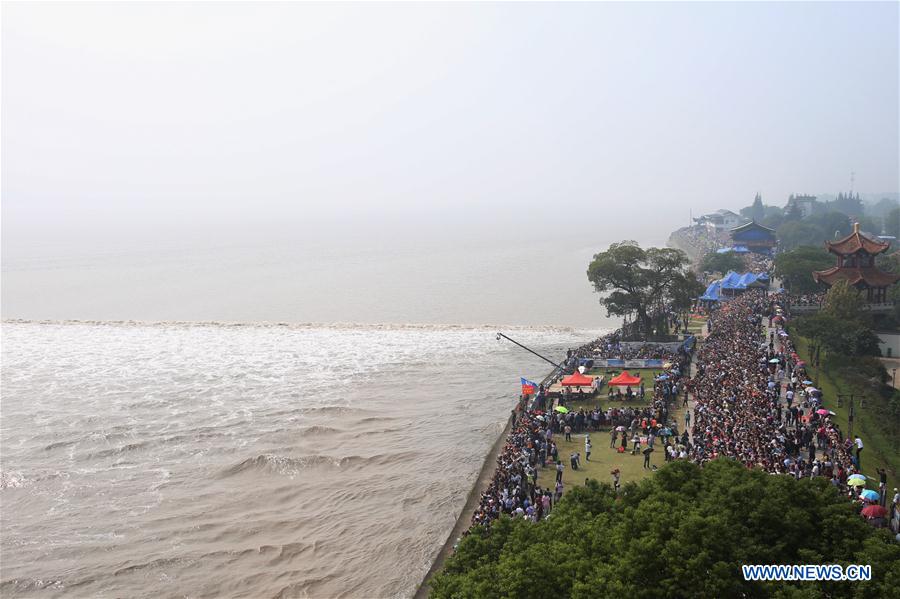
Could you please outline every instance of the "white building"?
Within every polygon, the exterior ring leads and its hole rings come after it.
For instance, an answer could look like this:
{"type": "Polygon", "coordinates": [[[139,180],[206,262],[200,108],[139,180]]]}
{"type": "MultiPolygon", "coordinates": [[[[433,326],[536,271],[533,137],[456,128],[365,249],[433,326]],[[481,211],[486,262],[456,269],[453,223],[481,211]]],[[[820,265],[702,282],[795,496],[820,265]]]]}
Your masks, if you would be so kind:
{"type": "Polygon", "coordinates": [[[875,331],[880,340],[879,345],[882,357],[900,358],[900,333],[895,332],[875,331]]]}
{"type": "Polygon", "coordinates": [[[737,226],[746,220],[738,214],[726,209],[721,209],[694,219],[698,225],[705,225],[711,229],[720,230],[728,230],[737,226]]]}

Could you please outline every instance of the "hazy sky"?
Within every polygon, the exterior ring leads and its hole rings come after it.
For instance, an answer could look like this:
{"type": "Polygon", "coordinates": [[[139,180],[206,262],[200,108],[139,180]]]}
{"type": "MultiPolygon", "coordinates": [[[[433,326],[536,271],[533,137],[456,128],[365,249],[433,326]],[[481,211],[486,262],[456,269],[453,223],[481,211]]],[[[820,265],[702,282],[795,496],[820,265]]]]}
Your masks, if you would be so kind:
{"type": "Polygon", "coordinates": [[[493,231],[499,236],[540,234],[537,225],[581,235],[592,230],[615,228],[625,237],[656,236],[688,222],[688,212],[747,205],[759,190],[767,202],[783,204],[789,193],[845,190],[855,170],[857,191],[898,191],[898,3],[688,4],[346,4],[4,3],[2,23],[2,205],[4,248],[63,235],[137,237],[191,229],[198,236],[236,230],[315,237],[326,232],[351,237],[366,229],[386,235],[493,231]]]}

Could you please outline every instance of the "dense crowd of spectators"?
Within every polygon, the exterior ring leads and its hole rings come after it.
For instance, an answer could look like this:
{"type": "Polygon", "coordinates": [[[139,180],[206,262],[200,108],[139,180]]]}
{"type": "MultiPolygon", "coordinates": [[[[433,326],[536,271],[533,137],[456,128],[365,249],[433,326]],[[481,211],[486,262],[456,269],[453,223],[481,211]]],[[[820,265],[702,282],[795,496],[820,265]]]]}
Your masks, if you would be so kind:
{"type": "MultiPolygon", "coordinates": [[[[655,439],[660,436],[665,452],[670,440],[677,441],[677,423],[669,422],[670,405],[685,391],[683,379],[687,374],[691,355],[684,349],[661,352],[661,346],[651,347],[642,355],[666,358],[671,364],[656,375],[652,389],[645,389],[643,383],[632,392],[636,395],[651,396],[647,406],[639,407],[617,407],[573,410],[565,414],[542,409],[551,405],[542,384],[532,404],[540,409],[530,409],[525,405],[516,413],[514,425],[498,457],[492,480],[480,499],[472,518],[472,525],[487,524],[504,514],[536,521],[547,515],[563,493],[562,473],[565,467],[554,441],[554,436],[565,435],[569,441],[572,434],[586,434],[608,428],[616,441],[621,433],[622,447],[644,437],[652,448],[655,439]],[[539,472],[548,465],[556,469],[557,475],[554,485],[542,488],[538,481],[539,472]]],[[[569,352],[568,360],[572,365],[579,355],[593,355],[593,348],[614,342],[615,333],[569,352]]],[[[578,469],[581,458],[580,451],[567,456],[570,468],[578,469]]],[[[586,436],[585,459],[589,459],[591,444],[586,436]]],[[[688,443],[686,431],[681,441],[688,443]]]]}
{"type": "Polygon", "coordinates": [[[724,304],[710,320],[710,333],[697,355],[697,374],[691,383],[695,401],[692,458],[701,463],[722,456],[734,458],[748,466],[797,477],[823,476],[850,494],[854,491],[847,485],[848,477],[859,471],[862,440],[847,439],[822,405],[821,391],[808,386],[806,367],[799,359],[788,334],[779,324],[787,314],[783,296],[778,294],[767,296],[752,291],[724,304]],[[763,324],[764,320],[776,329],[766,339],[763,324]]]}
{"type": "Polygon", "coordinates": [[[682,245],[688,245],[701,257],[707,253],[714,252],[723,247],[731,246],[730,233],[726,231],[712,229],[704,225],[694,225],[692,226],[680,229],[673,234],[679,240],[682,245]]]}
{"type": "Polygon", "coordinates": [[[539,466],[545,466],[549,458],[557,462],[557,448],[553,442],[551,428],[545,416],[534,410],[525,410],[520,414],[499,456],[491,483],[482,496],[472,518],[472,525],[487,524],[504,514],[526,518],[536,521],[549,513],[555,500],[562,496],[562,480],[557,480],[554,490],[541,488],[538,484],[539,466]]]}

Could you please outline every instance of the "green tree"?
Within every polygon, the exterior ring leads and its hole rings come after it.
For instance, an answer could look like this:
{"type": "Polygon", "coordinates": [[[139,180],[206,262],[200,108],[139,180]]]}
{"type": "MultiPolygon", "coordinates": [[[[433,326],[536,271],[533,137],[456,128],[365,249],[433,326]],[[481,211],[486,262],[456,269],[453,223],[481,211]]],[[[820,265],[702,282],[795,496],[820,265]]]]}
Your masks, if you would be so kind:
{"type": "Polygon", "coordinates": [[[779,254],[774,258],[774,265],[775,275],[782,280],[783,285],[793,293],[811,293],[823,288],[812,278],[812,271],[819,270],[824,270],[834,265],[836,259],[822,247],[802,246],[790,251],[779,254]]]}
{"type": "Polygon", "coordinates": [[[745,269],[744,261],[739,255],[733,252],[722,253],[710,252],[705,255],[700,264],[700,269],[705,272],[714,272],[725,273],[732,270],[742,273],[745,269]]]}
{"type": "Polygon", "coordinates": [[[785,250],[789,250],[805,245],[809,246],[822,244],[827,239],[831,239],[834,232],[826,233],[822,227],[803,221],[791,221],[787,222],[783,221],[777,225],[777,237],[781,248],[785,250]]]}
{"type": "Polygon", "coordinates": [[[761,195],[757,193],[752,204],[751,209],[750,215],[751,219],[759,223],[763,218],[765,214],[765,209],[762,200],[761,195]]]}
{"type": "Polygon", "coordinates": [[[863,356],[874,356],[880,353],[878,337],[865,322],[859,319],[845,320],[823,311],[817,314],[800,318],[795,325],[798,332],[802,335],[812,339],[824,347],[830,356],[841,356],[849,358],[863,356]]]}
{"type": "Polygon", "coordinates": [[[832,239],[836,236],[844,236],[849,234],[852,230],[852,224],[849,217],[842,213],[834,211],[830,211],[812,215],[806,222],[807,223],[818,227],[821,233],[820,243],[825,239],[832,239]]]}
{"type": "Polygon", "coordinates": [[[885,234],[896,238],[900,238],[900,208],[894,208],[886,213],[884,217],[884,226],[885,234]]]}
{"type": "Polygon", "coordinates": [[[823,307],[822,312],[837,319],[844,320],[862,320],[866,316],[865,307],[865,301],[860,294],[859,290],[848,284],[847,280],[840,280],[831,286],[826,295],[823,307]]]}
{"type": "Polygon", "coordinates": [[[893,597],[900,582],[900,548],[886,531],[869,527],[840,493],[823,478],[795,480],[791,477],[769,475],[758,469],[750,470],[735,461],[720,459],[701,467],[685,461],[672,462],[638,484],[628,482],[617,497],[608,484],[592,482],[572,490],[554,508],[551,517],[535,524],[519,519],[503,518],[488,531],[478,528],[466,537],[432,583],[431,596],[437,599],[460,598],[626,597],[639,599],[713,597],[893,597]],[[753,582],[742,579],[741,564],[871,564],[873,579],[865,582],[753,582]]]}
{"type": "Polygon", "coordinates": [[[596,292],[602,294],[601,302],[607,309],[609,315],[634,316],[641,334],[650,337],[655,336],[651,308],[663,300],[670,299],[672,290],[683,284],[688,270],[689,261],[684,251],[668,248],[641,248],[635,241],[624,241],[612,244],[608,250],[595,255],[587,270],[587,275],[596,292]]]}

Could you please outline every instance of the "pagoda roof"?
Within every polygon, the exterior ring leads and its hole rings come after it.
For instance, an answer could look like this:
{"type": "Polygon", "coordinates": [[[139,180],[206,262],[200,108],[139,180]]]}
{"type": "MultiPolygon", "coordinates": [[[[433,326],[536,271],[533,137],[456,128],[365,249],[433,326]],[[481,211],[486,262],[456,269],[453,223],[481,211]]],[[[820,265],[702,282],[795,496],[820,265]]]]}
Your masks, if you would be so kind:
{"type": "Polygon", "coordinates": [[[764,226],[752,220],[751,221],[731,229],[729,230],[733,233],[736,232],[740,232],[753,229],[758,229],[763,230],[773,235],[777,232],[775,230],[764,226]]]}
{"type": "Polygon", "coordinates": [[[890,242],[878,241],[870,238],[862,234],[859,229],[859,223],[854,223],[853,233],[837,241],[826,241],[826,248],[833,253],[843,255],[850,255],[861,251],[872,255],[879,254],[887,250],[890,246],[890,242]]]}
{"type": "Polygon", "coordinates": [[[895,283],[900,279],[900,275],[882,271],[874,267],[836,267],[838,266],[822,271],[815,271],[812,273],[815,280],[826,284],[830,286],[841,280],[845,280],[851,285],[857,285],[864,282],[868,287],[877,288],[886,287],[895,283]]]}

